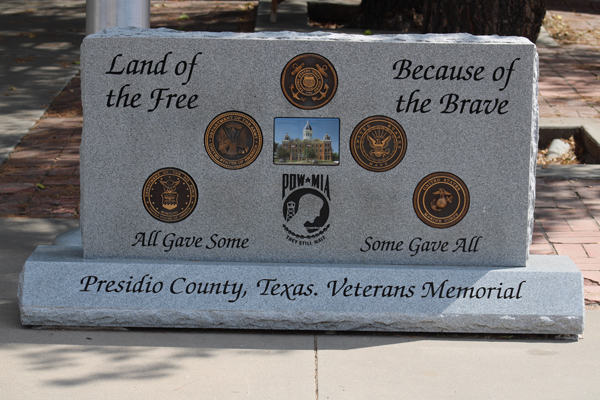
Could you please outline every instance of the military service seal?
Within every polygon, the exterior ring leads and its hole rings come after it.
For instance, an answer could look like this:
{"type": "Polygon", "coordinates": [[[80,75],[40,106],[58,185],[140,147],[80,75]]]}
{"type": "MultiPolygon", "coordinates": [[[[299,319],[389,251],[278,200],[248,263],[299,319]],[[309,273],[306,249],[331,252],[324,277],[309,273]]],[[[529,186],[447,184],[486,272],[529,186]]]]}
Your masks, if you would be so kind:
{"type": "Polygon", "coordinates": [[[322,56],[317,54],[308,53],[296,56],[286,64],[281,75],[281,86],[283,93],[289,102],[295,106],[302,109],[316,109],[322,107],[331,101],[336,92],[338,84],[338,79],[337,74],[333,66],[327,59],[322,56]]]}
{"type": "Polygon", "coordinates": [[[470,198],[468,188],[462,180],[453,174],[446,172],[436,172],[427,176],[419,182],[414,192],[413,199],[414,210],[421,221],[434,228],[447,228],[455,225],[463,219],[468,211],[470,203],[470,198]]]}
{"type": "Polygon", "coordinates": [[[261,152],[263,141],[261,129],[255,120],[247,114],[236,111],[230,111],[221,114],[214,118],[207,127],[204,138],[205,148],[210,158],[218,165],[227,169],[240,169],[246,167],[254,162],[261,152]]]}
{"type": "Polygon", "coordinates": [[[163,168],[153,173],[145,182],[142,195],[144,207],[151,216],[160,221],[169,223],[173,223],[181,221],[188,217],[193,211],[197,204],[198,192],[196,184],[189,174],[179,169],[175,168],[163,168]]]}
{"type": "Polygon", "coordinates": [[[368,170],[376,172],[382,172],[387,171],[395,167],[401,162],[405,155],[407,146],[407,140],[405,132],[401,125],[397,121],[385,116],[372,116],[360,122],[354,129],[350,139],[350,147],[351,153],[356,162],[362,167],[368,170]]]}

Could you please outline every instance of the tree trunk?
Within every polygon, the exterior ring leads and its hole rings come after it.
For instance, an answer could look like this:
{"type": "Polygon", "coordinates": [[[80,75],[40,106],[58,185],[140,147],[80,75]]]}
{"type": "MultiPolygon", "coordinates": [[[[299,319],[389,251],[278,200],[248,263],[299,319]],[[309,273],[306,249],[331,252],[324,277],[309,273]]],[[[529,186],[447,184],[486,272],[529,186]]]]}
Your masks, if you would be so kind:
{"type": "Polygon", "coordinates": [[[479,35],[523,36],[535,42],[545,15],[546,0],[361,0],[361,12],[345,27],[364,29],[394,30],[403,32],[442,33],[469,33],[479,35]]]}
{"type": "Polygon", "coordinates": [[[524,36],[535,43],[545,14],[546,0],[425,0],[422,33],[456,33],[461,32],[479,35],[524,36]]]}
{"type": "Polygon", "coordinates": [[[392,30],[406,32],[416,29],[414,15],[422,12],[422,0],[362,0],[360,6],[361,12],[344,27],[350,28],[388,30],[392,30]]]}

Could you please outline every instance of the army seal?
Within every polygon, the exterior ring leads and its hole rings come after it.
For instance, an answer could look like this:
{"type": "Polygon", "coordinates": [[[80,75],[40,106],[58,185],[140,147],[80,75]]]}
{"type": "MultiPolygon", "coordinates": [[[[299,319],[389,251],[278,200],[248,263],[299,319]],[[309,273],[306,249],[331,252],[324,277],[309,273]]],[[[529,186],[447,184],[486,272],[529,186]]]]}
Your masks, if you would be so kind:
{"type": "Polygon", "coordinates": [[[193,211],[197,205],[198,192],[196,184],[189,174],[177,168],[163,168],[153,173],[144,183],[142,197],[144,206],[148,213],[154,218],[162,222],[173,223],[181,221],[188,217],[193,211]]]}
{"type": "Polygon", "coordinates": [[[254,162],[259,155],[261,151],[263,143],[262,131],[256,121],[251,117],[244,113],[236,111],[231,111],[220,114],[211,121],[206,130],[204,139],[205,147],[209,157],[218,165],[227,169],[240,169],[246,167],[254,162]]]}
{"type": "Polygon", "coordinates": [[[360,122],[354,129],[350,139],[350,147],[351,153],[356,162],[362,167],[368,170],[376,172],[382,172],[387,171],[395,167],[401,162],[405,155],[407,146],[407,140],[405,132],[401,125],[396,121],[388,117],[382,116],[372,116],[360,122]]]}
{"type": "Polygon", "coordinates": [[[317,54],[308,53],[296,56],[286,64],[281,75],[281,87],[284,95],[290,103],[299,108],[304,109],[316,109],[322,107],[331,101],[336,92],[338,84],[338,79],[337,74],[333,66],[327,59],[322,56],[317,54]]]}
{"type": "Polygon", "coordinates": [[[413,206],[416,213],[420,220],[429,226],[435,228],[447,228],[455,225],[463,219],[469,210],[470,200],[468,188],[462,180],[453,174],[446,172],[436,172],[427,176],[419,182],[414,192],[413,199],[413,206]]]}

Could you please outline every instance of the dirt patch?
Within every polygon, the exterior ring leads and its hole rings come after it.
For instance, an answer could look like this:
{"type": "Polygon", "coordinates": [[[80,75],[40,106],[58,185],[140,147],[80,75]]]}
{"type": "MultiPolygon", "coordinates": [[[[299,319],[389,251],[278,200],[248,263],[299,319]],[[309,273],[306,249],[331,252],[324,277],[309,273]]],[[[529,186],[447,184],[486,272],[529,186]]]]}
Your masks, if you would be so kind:
{"type": "Polygon", "coordinates": [[[588,153],[581,134],[571,136],[567,139],[559,139],[568,144],[570,148],[569,151],[562,156],[550,159],[546,158],[550,145],[538,150],[537,157],[537,164],[545,168],[549,165],[567,165],[590,164],[595,164],[595,162],[588,153]]]}
{"type": "Polygon", "coordinates": [[[592,16],[585,21],[591,21],[591,25],[582,23],[582,19],[580,13],[572,12],[567,12],[547,11],[546,16],[543,22],[543,26],[553,39],[562,44],[582,44],[595,45],[600,42],[600,30],[598,26],[598,20],[592,16]]]}

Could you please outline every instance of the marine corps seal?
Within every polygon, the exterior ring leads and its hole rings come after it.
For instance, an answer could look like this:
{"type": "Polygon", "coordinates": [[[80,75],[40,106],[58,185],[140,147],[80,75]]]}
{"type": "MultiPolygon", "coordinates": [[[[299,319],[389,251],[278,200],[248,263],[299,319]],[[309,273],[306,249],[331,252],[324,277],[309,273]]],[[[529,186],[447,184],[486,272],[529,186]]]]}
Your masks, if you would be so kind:
{"type": "Polygon", "coordinates": [[[144,207],[151,216],[160,221],[170,223],[178,222],[188,217],[193,211],[196,206],[198,194],[196,183],[186,172],[176,168],[163,168],[153,173],[144,183],[142,196],[144,207]]]}
{"type": "Polygon", "coordinates": [[[470,203],[468,188],[460,178],[448,172],[437,172],[429,175],[420,181],[414,192],[413,199],[414,210],[421,221],[430,226],[436,228],[447,228],[455,225],[463,219],[468,211],[470,203]]]}
{"type": "Polygon", "coordinates": [[[227,169],[241,169],[253,163],[259,155],[262,149],[263,139],[261,129],[254,119],[248,115],[244,113],[236,111],[230,111],[221,114],[214,118],[207,127],[204,138],[205,148],[210,158],[218,165],[227,169]]]}
{"type": "Polygon", "coordinates": [[[401,162],[405,155],[407,146],[407,140],[405,132],[401,125],[393,119],[383,116],[372,116],[361,121],[354,129],[350,139],[350,147],[351,153],[356,162],[362,167],[368,170],[376,172],[382,172],[387,171],[395,167],[401,162]]]}
{"type": "Polygon", "coordinates": [[[316,109],[322,107],[331,101],[337,89],[338,83],[337,74],[332,64],[325,58],[317,54],[308,53],[296,56],[285,65],[281,77],[281,87],[286,99],[295,106],[302,109],[316,109]]]}

